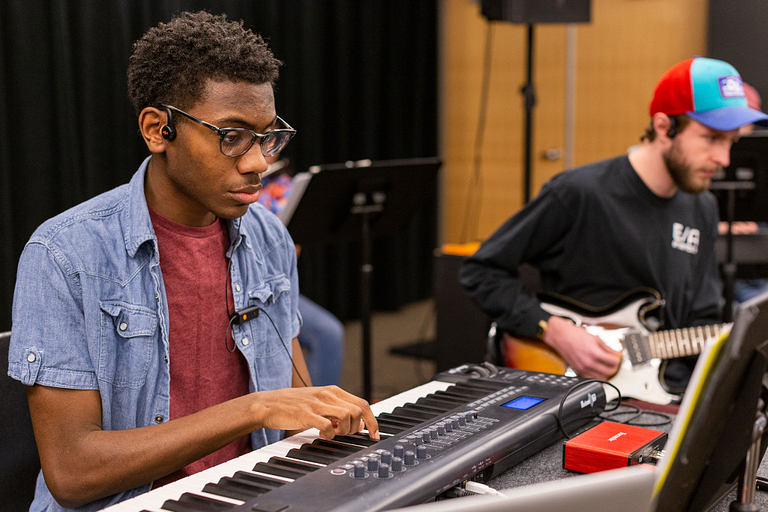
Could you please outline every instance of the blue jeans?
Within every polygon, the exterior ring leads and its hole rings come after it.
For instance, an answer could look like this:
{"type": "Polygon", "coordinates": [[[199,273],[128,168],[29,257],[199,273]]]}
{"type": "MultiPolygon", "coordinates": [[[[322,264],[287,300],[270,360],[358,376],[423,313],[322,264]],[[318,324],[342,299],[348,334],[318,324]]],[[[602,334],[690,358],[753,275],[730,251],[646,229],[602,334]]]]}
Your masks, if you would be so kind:
{"type": "Polygon", "coordinates": [[[734,302],[739,303],[744,302],[768,290],[768,279],[760,278],[754,278],[752,279],[737,279],[734,283],[734,302]]]}
{"type": "Polygon", "coordinates": [[[332,313],[300,294],[298,306],[303,321],[298,338],[300,345],[307,353],[306,361],[313,386],[337,385],[340,379],[343,359],[344,339],[344,326],[332,313]]]}

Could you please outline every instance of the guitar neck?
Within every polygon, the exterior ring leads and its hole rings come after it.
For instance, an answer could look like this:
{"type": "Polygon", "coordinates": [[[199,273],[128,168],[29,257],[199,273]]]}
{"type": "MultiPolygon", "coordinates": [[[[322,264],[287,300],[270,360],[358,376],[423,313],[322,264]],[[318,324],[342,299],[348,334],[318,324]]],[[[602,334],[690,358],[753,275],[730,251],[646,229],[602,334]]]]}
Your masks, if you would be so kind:
{"type": "Polygon", "coordinates": [[[642,364],[653,358],[668,359],[700,354],[708,341],[719,336],[727,324],[702,326],[655,332],[649,334],[631,333],[626,336],[624,341],[633,365],[642,364]]]}

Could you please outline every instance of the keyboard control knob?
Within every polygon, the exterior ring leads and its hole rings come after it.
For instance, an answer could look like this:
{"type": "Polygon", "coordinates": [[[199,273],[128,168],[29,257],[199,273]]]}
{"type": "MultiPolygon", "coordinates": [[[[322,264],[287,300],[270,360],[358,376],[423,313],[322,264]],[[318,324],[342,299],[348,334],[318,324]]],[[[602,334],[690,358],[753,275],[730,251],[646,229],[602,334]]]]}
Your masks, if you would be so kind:
{"type": "Polygon", "coordinates": [[[458,430],[460,427],[460,421],[457,419],[453,419],[451,422],[451,424],[454,430],[458,430]]]}
{"type": "Polygon", "coordinates": [[[406,466],[414,466],[415,464],[415,452],[409,450],[404,452],[404,461],[406,466]]]}
{"type": "Polygon", "coordinates": [[[398,444],[394,446],[393,453],[395,457],[399,457],[402,458],[404,455],[404,449],[403,445],[398,444]]]}
{"type": "Polygon", "coordinates": [[[387,478],[390,476],[389,473],[389,465],[385,463],[381,463],[379,466],[378,471],[378,476],[381,478],[387,478]]]}
{"type": "Polygon", "coordinates": [[[451,422],[450,421],[446,421],[444,424],[445,431],[448,432],[452,432],[453,430],[453,426],[451,422]]]}
{"type": "Polygon", "coordinates": [[[466,424],[466,417],[462,415],[457,420],[460,426],[465,426],[466,424]]]}
{"type": "Polygon", "coordinates": [[[432,438],[431,433],[430,431],[424,431],[422,435],[422,441],[425,443],[430,443],[432,438]]]}
{"type": "Polygon", "coordinates": [[[368,471],[372,472],[376,472],[378,470],[379,466],[379,459],[376,457],[369,457],[368,462],[368,471]]]}
{"type": "Polygon", "coordinates": [[[354,465],[353,474],[354,478],[361,479],[365,478],[365,468],[362,462],[356,462],[354,465]]]}
{"type": "Polygon", "coordinates": [[[416,455],[418,459],[426,459],[427,457],[427,452],[426,447],[422,445],[417,447],[416,455]]]}
{"type": "Polygon", "coordinates": [[[474,412],[467,412],[464,417],[467,423],[470,423],[474,421],[476,413],[474,412]]]}
{"type": "Polygon", "coordinates": [[[429,430],[429,434],[433,440],[438,438],[438,433],[437,429],[431,429],[429,430]]]}
{"type": "Polygon", "coordinates": [[[438,435],[445,435],[446,433],[446,431],[445,424],[441,422],[442,423],[438,423],[435,430],[436,430],[438,435]]]}
{"type": "Polygon", "coordinates": [[[380,459],[381,463],[386,464],[391,464],[392,457],[392,453],[386,450],[383,450],[380,455],[380,459]]]}
{"type": "Polygon", "coordinates": [[[393,457],[392,460],[391,464],[391,468],[393,472],[398,472],[403,471],[403,462],[402,458],[398,457],[393,457]]]}

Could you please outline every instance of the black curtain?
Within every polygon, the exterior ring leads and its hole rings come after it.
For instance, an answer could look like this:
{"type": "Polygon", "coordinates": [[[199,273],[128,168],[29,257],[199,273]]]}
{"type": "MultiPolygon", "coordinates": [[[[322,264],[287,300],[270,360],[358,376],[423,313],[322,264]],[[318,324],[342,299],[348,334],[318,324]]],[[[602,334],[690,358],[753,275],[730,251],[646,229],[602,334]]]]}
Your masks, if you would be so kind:
{"type": "MultiPolygon", "coordinates": [[[[127,97],[126,70],[132,44],[150,27],[180,11],[205,9],[215,14],[222,13],[261,34],[284,64],[276,90],[277,112],[299,131],[285,153],[300,171],[311,165],[363,159],[377,160],[436,156],[437,147],[437,1],[382,0],[377,2],[292,0],[195,1],[191,0],[111,0],[105,3],[86,0],[3,0],[0,6],[0,213],[2,220],[0,268],[0,331],[10,330],[12,297],[17,262],[26,241],[40,222],[80,202],[128,181],[148,152],[138,134],[137,123],[127,97]]],[[[374,242],[374,309],[391,309],[431,295],[432,251],[436,243],[436,197],[424,198],[424,206],[400,235],[374,242]]],[[[356,242],[303,248],[299,263],[302,292],[345,320],[359,315],[359,248],[356,242]]]]}

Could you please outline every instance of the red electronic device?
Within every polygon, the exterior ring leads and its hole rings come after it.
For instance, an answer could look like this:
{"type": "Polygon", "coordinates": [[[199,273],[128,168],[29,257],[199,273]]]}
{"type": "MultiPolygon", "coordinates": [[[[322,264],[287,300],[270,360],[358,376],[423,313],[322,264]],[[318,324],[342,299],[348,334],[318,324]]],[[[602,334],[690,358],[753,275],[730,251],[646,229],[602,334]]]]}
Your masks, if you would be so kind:
{"type": "Polygon", "coordinates": [[[622,424],[608,421],[604,421],[585,432],[567,441],[564,446],[563,468],[582,473],[591,473],[650,462],[663,448],[667,440],[668,433],[637,426],[622,424]]]}

